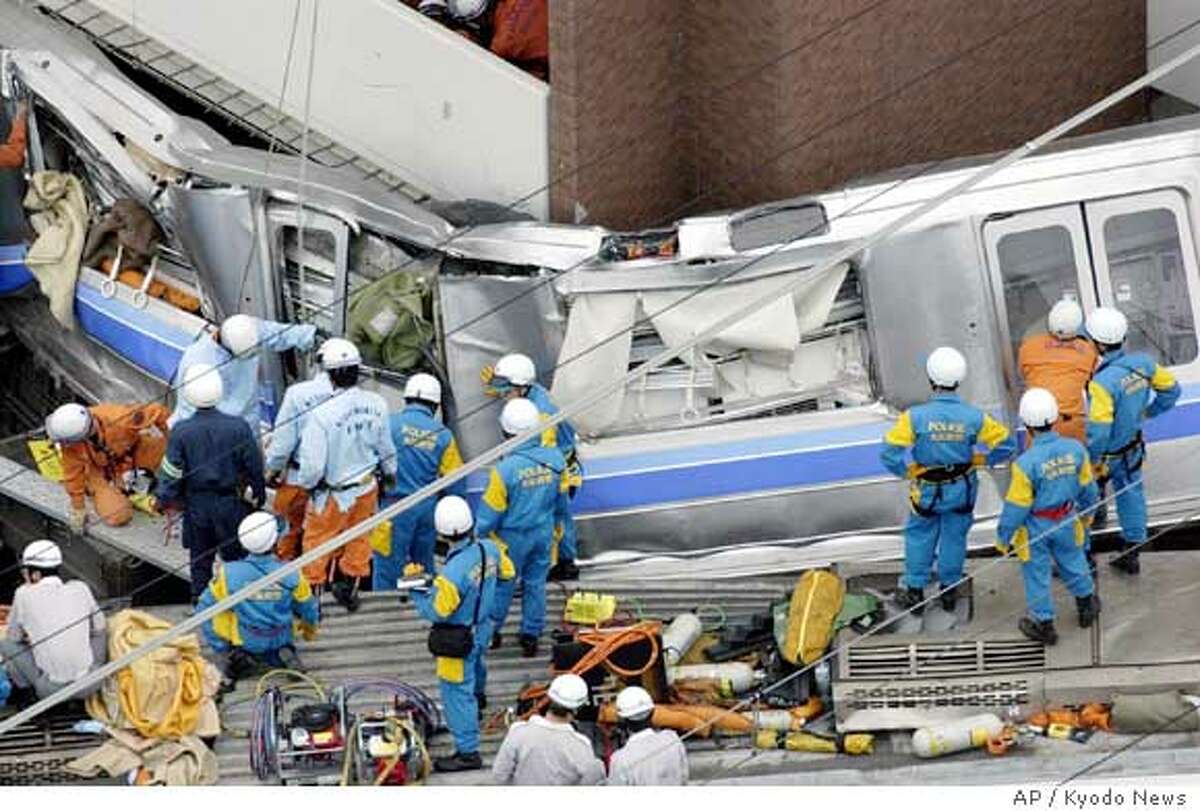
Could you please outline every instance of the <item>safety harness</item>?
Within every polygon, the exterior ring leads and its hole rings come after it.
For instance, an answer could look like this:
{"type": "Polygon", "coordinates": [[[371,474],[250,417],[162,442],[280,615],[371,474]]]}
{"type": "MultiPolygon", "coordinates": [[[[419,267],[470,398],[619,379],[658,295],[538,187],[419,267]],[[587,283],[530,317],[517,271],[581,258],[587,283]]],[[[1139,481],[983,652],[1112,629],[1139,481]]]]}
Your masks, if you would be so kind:
{"type": "Polygon", "coordinates": [[[944,486],[962,479],[966,481],[967,495],[964,506],[951,511],[960,514],[973,513],[975,496],[973,482],[970,476],[974,466],[970,461],[965,463],[925,468],[914,476],[919,481],[934,485],[935,489],[933,497],[928,507],[921,507],[920,497],[910,499],[914,511],[923,517],[930,518],[936,515],[935,508],[942,499],[944,486]]]}

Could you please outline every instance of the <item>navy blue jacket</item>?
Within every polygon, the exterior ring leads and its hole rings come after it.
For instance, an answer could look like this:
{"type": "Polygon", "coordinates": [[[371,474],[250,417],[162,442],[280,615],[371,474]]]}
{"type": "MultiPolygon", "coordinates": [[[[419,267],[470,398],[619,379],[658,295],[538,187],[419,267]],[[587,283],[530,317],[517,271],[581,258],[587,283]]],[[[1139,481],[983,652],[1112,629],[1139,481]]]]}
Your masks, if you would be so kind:
{"type": "Polygon", "coordinates": [[[194,496],[239,496],[245,486],[250,486],[256,503],[261,504],[266,500],[263,464],[257,440],[245,420],[213,409],[203,409],[176,424],[171,432],[165,454],[158,473],[157,496],[159,502],[169,506],[184,507],[194,496]]]}

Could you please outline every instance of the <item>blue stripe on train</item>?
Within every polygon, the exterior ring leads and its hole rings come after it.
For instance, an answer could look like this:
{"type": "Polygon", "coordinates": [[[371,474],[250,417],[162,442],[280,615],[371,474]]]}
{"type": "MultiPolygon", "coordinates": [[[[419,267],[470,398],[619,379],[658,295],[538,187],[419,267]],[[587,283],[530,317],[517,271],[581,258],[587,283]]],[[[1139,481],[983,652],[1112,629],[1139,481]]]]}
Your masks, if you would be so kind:
{"type": "Polygon", "coordinates": [[[141,369],[164,382],[170,381],[184,350],[191,342],[191,338],[183,331],[165,324],[151,315],[116,298],[106,299],[95,288],[79,283],[76,287],[76,316],[86,333],[141,369]]]}
{"type": "Polygon", "coordinates": [[[23,263],[26,252],[26,246],[22,244],[0,245],[0,295],[5,295],[18,291],[34,281],[34,277],[23,263]]]}

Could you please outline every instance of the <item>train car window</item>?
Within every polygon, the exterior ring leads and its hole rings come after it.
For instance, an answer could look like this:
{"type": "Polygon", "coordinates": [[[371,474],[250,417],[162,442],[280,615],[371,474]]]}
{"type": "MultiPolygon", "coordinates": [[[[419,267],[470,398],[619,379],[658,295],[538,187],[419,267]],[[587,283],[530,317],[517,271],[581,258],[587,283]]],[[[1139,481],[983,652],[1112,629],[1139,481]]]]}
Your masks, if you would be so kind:
{"type": "Polygon", "coordinates": [[[1198,350],[1192,301],[1185,267],[1178,223],[1174,211],[1164,207],[1113,215],[1106,218],[1103,225],[1104,248],[1108,266],[1113,302],[1129,319],[1128,350],[1146,352],[1167,366],[1185,365],[1196,359],[1198,350]]]}
{"type": "Polygon", "coordinates": [[[996,242],[996,252],[1003,285],[1005,306],[1012,349],[1015,355],[1023,339],[1046,330],[1046,314],[1054,303],[1065,296],[1078,298],[1078,277],[1075,247],[1069,230],[1060,224],[1005,234],[996,242]]]}

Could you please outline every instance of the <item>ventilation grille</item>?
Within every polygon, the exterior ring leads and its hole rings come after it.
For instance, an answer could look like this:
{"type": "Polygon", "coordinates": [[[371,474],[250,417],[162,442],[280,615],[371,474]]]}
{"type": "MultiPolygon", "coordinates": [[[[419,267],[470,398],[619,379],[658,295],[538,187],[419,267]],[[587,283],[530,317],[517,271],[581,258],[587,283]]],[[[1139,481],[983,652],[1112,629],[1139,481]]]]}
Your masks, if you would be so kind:
{"type": "Polygon", "coordinates": [[[1041,643],[1027,640],[1000,641],[984,640],[955,642],[922,642],[910,644],[851,646],[847,652],[846,679],[912,678],[932,677],[947,678],[1042,669],[1045,665],[1045,649],[1041,643]]]}

